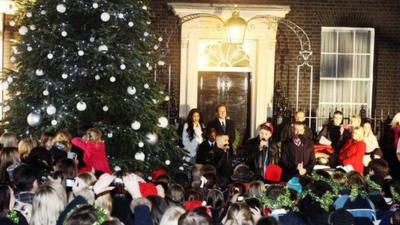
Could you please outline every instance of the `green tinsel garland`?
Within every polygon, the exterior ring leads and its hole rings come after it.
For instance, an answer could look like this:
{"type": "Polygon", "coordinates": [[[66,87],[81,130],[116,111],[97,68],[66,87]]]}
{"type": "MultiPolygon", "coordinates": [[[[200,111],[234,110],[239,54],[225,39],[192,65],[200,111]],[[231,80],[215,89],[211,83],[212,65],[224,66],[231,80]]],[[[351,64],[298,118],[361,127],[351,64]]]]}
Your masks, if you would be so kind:
{"type": "Polygon", "coordinates": [[[19,218],[16,210],[12,210],[8,212],[6,216],[6,217],[12,221],[14,222],[12,223],[19,224],[19,218]]]}
{"type": "Polygon", "coordinates": [[[284,188],[284,192],[276,199],[272,199],[267,196],[267,193],[265,193],[261,200],[262,204],[267,207],[273,209],[288,208],[292,208],[293,206],[292,201],[290,197],[290,191],[286,188],[284,188]]]}

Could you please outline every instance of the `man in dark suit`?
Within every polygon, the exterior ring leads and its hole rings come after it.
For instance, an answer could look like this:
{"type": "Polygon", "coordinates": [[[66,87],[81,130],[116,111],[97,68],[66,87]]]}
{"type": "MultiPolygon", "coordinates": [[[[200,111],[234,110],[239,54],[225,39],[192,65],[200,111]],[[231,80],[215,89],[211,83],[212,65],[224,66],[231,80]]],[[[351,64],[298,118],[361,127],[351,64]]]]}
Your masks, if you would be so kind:
{"type": "Polygon", "coordinates": [[[280,136],[280,140],[282,144],[293,137],[293,133],[292,132],[294,124],[294,123],[299,122],[303,123],[304,125],[304,134],[303,136],[308,139],[313,140],[313,135],[314,137],[312,130],[306,125],[306,121],[305,112],[300,110],[300,111],[295,112],[294,117],[294,122],[291,122],[285,125],[281,131],[280,136]]]}
{"type": "Polygon", "coordinates": [[[196,163],[201,164],[210,164],[216,166],[215,157],[216,147],[217,149],[216,142],[217,133],[215,129],[216,128],[211,128],[211,129],[207,131],[207,140],[204,141],[199,145],[196,156],[196,163]]]}
{"type": "Polygon", "coordinates": [[[292,130],[293,134],[291,139],[287,140],[282,146],[281,166],[283,170],[283,175],[282,180],[287,181],[294,176],[309,174],[311,173],[315,164],[315,156],[313,142],[308,138],[304,136],[305,129],[304,128],[304,123],[299,122],[295,122],[292,130]]]}
{"type": "Polygon", "coordinates": [[[207,130],[212,129],[210,128],[215,128],[217,132],[217,135],[228,135],[229,137],[229,143],[231,147],[235,140],[235,128],[234,121],[231,120],[227,118],[227,108],[225,104],[221,104],[217,106],[216,110],[217,118],[211,121],[207,124],[207,130]]]}
{"type": "Polygon", "coordinates": [[[277,145],[272,143],[271,137],[273,133],[273,127],[271,123],[267,122],[260,125],[259,127],[258,136],[254,138],[248,140],[245,145],[245,153],[246,163],[249,167],[255,174],[263,177],[265,173],[265,170],[268,164],[278,164],[279,158],[279,149],[277,145]]]}

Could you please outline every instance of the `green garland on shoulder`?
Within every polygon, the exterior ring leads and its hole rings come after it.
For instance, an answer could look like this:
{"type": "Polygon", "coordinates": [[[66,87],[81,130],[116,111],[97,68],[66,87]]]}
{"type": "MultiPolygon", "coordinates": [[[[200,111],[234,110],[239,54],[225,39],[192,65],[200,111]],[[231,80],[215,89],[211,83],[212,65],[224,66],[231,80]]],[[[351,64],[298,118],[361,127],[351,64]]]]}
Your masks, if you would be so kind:
{"type": "Polygon", "coordinates": [[[335,196],[332,192],[328,191],[323,194],[321,198],[310,191],[308,190],[306,191],[305,191],[303,195],[304,197],[308,195],[309,196],[316,202],[320,204],[321,208],[325,210],[327,212],[329,212],[331,207],[335,201],[335,196]]]}
{"type": "Polygon", "coordinates": [[[10,210],[6,215],[6,217],[12,221],[13,223],[18,224],[19,224],[19,219],[18,214],[16,210],[10,210]]]}
{"type": "Polygon", "coordinates": [[[98,216],[97,221],[92,225],[101,225],[107,218],[108,217],[106,212],[103,208],[99,207],[96,207],[96,210],[98,214],[98,216]]]}
{"type": "Polygon", "coordinates": [[[396,191],[394,187],[390,187],[391,195],[392,193],[392,198],[396,203],[400,203],[400,194],[396,191]]]}
{"type": "Polygon", "coordinates": [[[293,204],[291,199],[290,196],[290,191],[286,188],[284,188],[284,192],[279,196],[276,199],[272,199],[267,196],[267,193],[265,193],[261,200],[262,204],[267,207],[272,209],[289,208],[293,208],[293,204]]]}

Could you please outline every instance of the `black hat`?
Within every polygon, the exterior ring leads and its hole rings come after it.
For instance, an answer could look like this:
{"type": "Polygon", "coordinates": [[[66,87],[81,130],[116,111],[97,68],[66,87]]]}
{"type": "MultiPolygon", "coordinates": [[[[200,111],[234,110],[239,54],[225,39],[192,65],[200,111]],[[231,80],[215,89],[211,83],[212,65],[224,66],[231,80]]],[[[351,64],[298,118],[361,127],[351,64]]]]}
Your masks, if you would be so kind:
{"type": "Polygon", "coordinates": [[[249,182],[253,180],[254,173],[252,172],[248,166],[243,164],[240,164],[236,166],[231,177],[232,180],[238,182],[249,182]]]}
{"type": "Polygon", "coordinates": [[[341,208],[331,213],[328,219],[328,224],[331,225],[354,225],[354,218],[351,213],[346,210],[342,208],[341,208]]]}

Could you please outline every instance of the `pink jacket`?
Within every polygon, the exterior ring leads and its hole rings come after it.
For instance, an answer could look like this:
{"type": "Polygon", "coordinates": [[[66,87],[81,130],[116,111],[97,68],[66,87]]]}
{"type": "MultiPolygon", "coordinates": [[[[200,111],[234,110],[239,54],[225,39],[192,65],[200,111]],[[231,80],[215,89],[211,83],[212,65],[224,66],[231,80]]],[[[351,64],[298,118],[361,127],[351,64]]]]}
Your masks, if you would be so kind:
{"type": "Polygon", "coordinates": [[[96,170],[111,174],[112,170],[110,169],[109,164],[107,157],[105,148],[105,144],[102,142],[95,142],[91,141],[83,142],[80,137],[76,137],[71,140],[72,144],[78,147],[82,150],[84,151],[84,155],[83,160],[87,165],[95,169],[96,170]]]}

